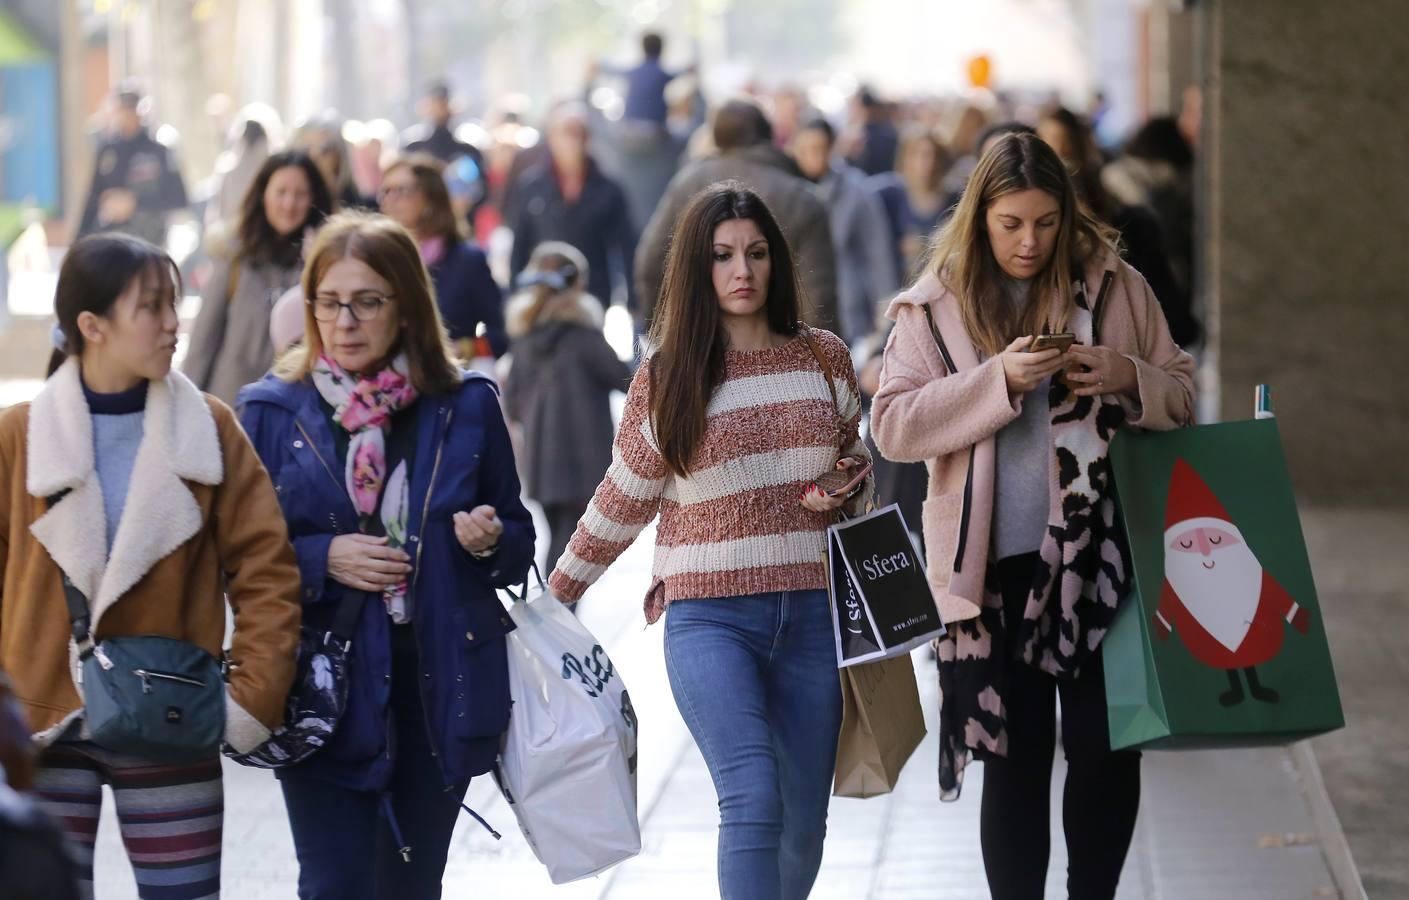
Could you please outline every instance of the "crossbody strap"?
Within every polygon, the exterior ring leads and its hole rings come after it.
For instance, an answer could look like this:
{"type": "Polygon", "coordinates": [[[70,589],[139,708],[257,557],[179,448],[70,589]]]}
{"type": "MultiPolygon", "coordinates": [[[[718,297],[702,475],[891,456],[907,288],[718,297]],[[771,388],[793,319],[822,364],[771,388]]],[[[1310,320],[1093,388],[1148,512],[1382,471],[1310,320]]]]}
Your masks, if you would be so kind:
{"type": "Polygon", "coordinates": [[[845,451],[844,438],[844,422],[842,421],[834,373],[831,365],[816,343],[808,327],[804,325],[801,330],[801,334],[821,369],[828,386],[832,401],[839,450],[845,451]]]}
{"type": "MultiPolygon", "coordinates": [[[[85,659],[92,653],[93,645],[91,638],[91,613],[87,599],[73,583],[66,572],[60,570],[65,600],[71,623],[71,634],[79,652],[80,659],[85,659]]],[[[66,489],[46,498],[47,507],[51,508],[66,496],[71,490],[66,489]]]]}

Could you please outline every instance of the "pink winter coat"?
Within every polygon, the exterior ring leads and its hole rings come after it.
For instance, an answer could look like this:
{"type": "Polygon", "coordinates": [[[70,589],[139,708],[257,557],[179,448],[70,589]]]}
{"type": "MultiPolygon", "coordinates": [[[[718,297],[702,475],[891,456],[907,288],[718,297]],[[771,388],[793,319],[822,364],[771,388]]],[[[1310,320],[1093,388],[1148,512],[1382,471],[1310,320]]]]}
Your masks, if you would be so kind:
{"type": "MultiPolygon", "coordinates": [[[[1010,398],[1000,358],[983,359],[963,327],[957,299],[930,273],[892,301],[886,315],[897,322],[886,345],[878,392],[873,401],[871,429],[881,455],[898,462],[927,461],[930,477],[921,519],[929,579],[943,621],[952,622],[977,617],[982,603],[994,503],[995,433],[1019,416],[1024,395],[1010,398]],[[975,448],[964,554],[956,572],[954,562],[960,538],[970,446],[975,448]],[[928,305],[959,372],[949,377],[922,310],[928,305]]],[[[1116,271],[1099,322],[1101,342],[1132,360],[1137,372],[1139,402],[1122,398],[1130,427],[1165,431],[1193,422],[1192,357],[1173,342],[1159,304],[1140,273],[1111,253],[1104,253],[1088,262],[1085,276],[1088,296],[1097,296],[1105,271],[1116,271]]],[[[1049,480],[1051,517],[1061,516],[1055,467],[1049,480]]]]}

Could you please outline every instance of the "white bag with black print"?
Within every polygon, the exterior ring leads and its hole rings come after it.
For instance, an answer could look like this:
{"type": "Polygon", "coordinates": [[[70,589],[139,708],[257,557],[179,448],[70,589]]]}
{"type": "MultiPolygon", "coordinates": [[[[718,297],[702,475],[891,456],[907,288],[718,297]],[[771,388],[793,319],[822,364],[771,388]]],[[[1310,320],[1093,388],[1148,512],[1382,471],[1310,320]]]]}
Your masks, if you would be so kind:
{"type": "Polygon", "coordinates": [[[509,610],[517,628],[508,634],[509,680],[512,710],[496,773],[500,787],[515,814],[522,833],[556,885],[589,877],[640,853],[641,839],[637,808],[637,722],[625,684],[598,641],[559,600],[541,588],[531,597],[516,600],[509,610]]]}

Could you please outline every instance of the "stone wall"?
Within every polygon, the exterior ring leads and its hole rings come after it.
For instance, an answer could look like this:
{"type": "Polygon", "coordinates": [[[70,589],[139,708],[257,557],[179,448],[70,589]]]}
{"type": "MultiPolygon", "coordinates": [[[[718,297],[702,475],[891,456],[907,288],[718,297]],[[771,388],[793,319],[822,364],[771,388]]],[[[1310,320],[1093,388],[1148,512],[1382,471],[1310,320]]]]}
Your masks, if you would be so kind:
{"type": "Polygon", "coordinates": [[[1409,505],[1409,197],[1409,3],[1399,0],[1210,0],[1204,8],[1206,92],[1202,153],[1207,186],[1201,239],[1213,337],[1210,347],[1222,419],[1250,416],[1255,383],[1270,382],[1296,488],[1303,497],[1319,504],[1409,505]]]}

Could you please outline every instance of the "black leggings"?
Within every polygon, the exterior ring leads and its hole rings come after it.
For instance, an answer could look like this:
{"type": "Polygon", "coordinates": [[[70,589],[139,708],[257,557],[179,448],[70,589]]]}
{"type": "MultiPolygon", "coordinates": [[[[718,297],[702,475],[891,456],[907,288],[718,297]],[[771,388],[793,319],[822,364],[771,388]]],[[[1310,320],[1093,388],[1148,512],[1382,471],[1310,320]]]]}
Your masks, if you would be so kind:
{"type": "MultiPolygon", "coordinates": [[[[1139,752],[1110,750],[1101,652],[1094,654],[1076,677],[1056,679],[1016,657],[1015,627],[1008,627],[1005,654],[1009,666],[1004,701],[1007,713],[1008,757],[985,760],[981,809],[981,845],[987,877],[993,900],[1039,900],[1043,898],[1050,851],[1049,825],[1052,768],[1056,741],[1055,701],[1060,695],[1062,715],[1062,742],[1068,768],[1063,797],[1063,825],[1069,857],[1067,884],[1069,900],[1113,900],[1136,822],[1140,791],[1139,752]]],[[[1006,623],[1016,623],[1022,615],[1038,558],[1035,553],[1001,559],[997,564],[1006,623]]]]}

